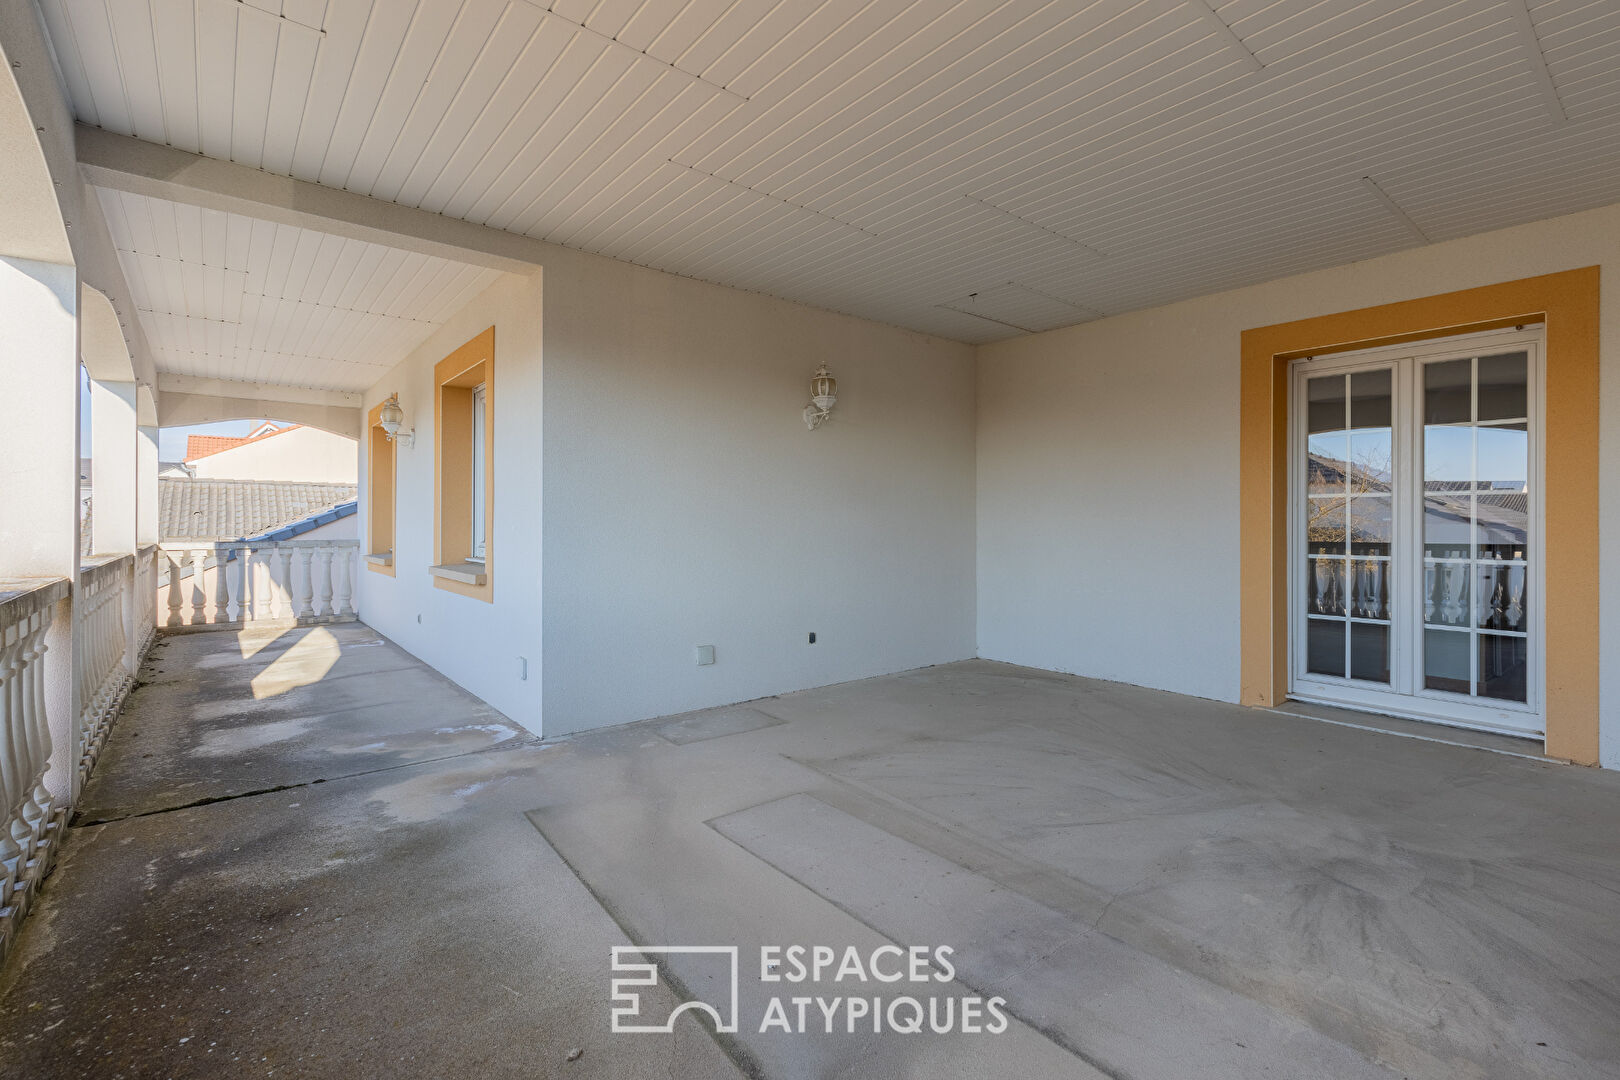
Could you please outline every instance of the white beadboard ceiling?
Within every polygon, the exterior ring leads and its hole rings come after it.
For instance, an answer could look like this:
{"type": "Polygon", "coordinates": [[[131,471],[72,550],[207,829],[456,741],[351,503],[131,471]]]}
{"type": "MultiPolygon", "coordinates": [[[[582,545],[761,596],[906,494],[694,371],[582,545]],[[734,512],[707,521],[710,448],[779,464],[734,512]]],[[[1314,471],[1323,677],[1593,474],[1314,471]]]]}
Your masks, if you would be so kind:
{"type": "MultiPolygon", "coordinates": [[[[39,0],[78,118],[89,125],[643,264],[971,342],[1000,339],[1620,200],[1620,3],[1610,0],[557,0],[77,0],[39,0]]],[[[133,276],[149,277],[162,262],[132,257],[133,276]]],[[[325,343],[330,356],[352,364],[351,343],[325,343]]]]}
{"type": "Polygon", "coordinates": [[[180,374],[349,391],[364,391],[468,301],[499,278],[500,272],[365,242],[125,192],[95,188],[158,370],[180,374]]]}

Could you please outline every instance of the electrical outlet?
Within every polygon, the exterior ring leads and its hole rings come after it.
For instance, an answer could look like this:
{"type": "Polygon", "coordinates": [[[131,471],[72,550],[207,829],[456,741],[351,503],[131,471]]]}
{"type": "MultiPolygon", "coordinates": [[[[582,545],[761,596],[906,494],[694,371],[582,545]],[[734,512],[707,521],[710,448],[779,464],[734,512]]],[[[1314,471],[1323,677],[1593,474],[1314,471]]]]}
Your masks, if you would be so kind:
{"type": "Polygon", "coordinates": [[[715,645],[700,645],[695,648],[697,666],[703,666],[712,665],[716,662],[715,651],[715,645]]]}

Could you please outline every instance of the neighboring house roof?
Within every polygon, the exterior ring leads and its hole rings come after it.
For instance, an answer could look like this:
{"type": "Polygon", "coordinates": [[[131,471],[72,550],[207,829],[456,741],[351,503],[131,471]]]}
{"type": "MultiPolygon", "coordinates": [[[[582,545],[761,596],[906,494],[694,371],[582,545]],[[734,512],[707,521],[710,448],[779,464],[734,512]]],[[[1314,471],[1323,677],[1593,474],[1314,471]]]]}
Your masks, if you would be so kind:
{"type": "Polygon", "coordinates": [[[331,521],[348,514],[335,512],[339,505],[356,500],[357,485],[277,481],[181,478],[158,479],[160,536],[163,541],[206,540],[232,540],[246,537],[259,538],[332,511],[331,521]]]}
{"type": "Polygon", "coordinates": [[[192,468],[183,461],[160,461],[158,467],[158,477],[189,477],[194,475],[192,468]]]}
{"type": "Polygon", "coordinates": [[[358,503],[356,499],[317,512],[281,528],[257,536],[247,537],[249,541],[264,542],[277,542],[292,539],[325,525],[357,513],[358,503]]]}
{"type": "Polygon", "coordinates": [[[291,425],[279,428],[267,423],[262,425],[247,436],[222,436],[189,434],[187,440],[186,461],[190,462],[250,443],[261,441],[289,431],[296,430],[303,425],[291,425]]]}

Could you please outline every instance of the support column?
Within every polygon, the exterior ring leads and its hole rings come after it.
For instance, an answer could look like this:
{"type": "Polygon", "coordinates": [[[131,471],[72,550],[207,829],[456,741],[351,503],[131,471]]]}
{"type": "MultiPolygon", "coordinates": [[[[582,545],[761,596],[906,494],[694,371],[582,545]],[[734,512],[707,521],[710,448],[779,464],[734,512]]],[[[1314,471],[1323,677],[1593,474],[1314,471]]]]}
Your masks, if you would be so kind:
{"type": "MultiPolygon", "coordinates": [[[[79,519],[78,514],[78,275],[74,266],[0,257],[0,386],[6,387],[7,421],[0,425],[0,506],[9,510],[0,514],[0,578],[63,577],[77,585],[79,519]]],[[[77,775],[76,728],[80,705],[74,669],[74,622],[70,599],[59,604],[46,644],[44,694],[52,744],[51,765],[43,781],[59,805],[69,805],[77,775]]]]}
{"type": "Polygon", "coordinates": [[[136,516],[136,536],[137,548],[159,542],[159,497],[158,493],[159,455],[158,427],[140,425],[137,429],[136,488],[137,493],[136,516]]]}
{"type": "Polygon", "coordinates": [[[135,551],[137,526],[138,442],[136,421],[135,384],[131,382],[104,382],[91,380],[92,532],[92,553],[97,555],[126,554],[135,551]]]}

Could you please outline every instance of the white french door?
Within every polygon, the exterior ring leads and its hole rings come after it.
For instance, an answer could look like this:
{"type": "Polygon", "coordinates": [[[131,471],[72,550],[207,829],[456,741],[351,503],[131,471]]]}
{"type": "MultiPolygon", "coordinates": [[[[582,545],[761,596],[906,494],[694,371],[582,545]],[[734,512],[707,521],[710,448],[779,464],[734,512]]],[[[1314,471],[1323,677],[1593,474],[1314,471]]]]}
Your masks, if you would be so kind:
{"type": "Polygon", "coordinates": [[[1527,736],[1543,734],[1542,667],[1539,384],[1541,329],[1515,329],[1294,362],[1290,462],[1290,693],[1297,698],[1527,736]]]}

